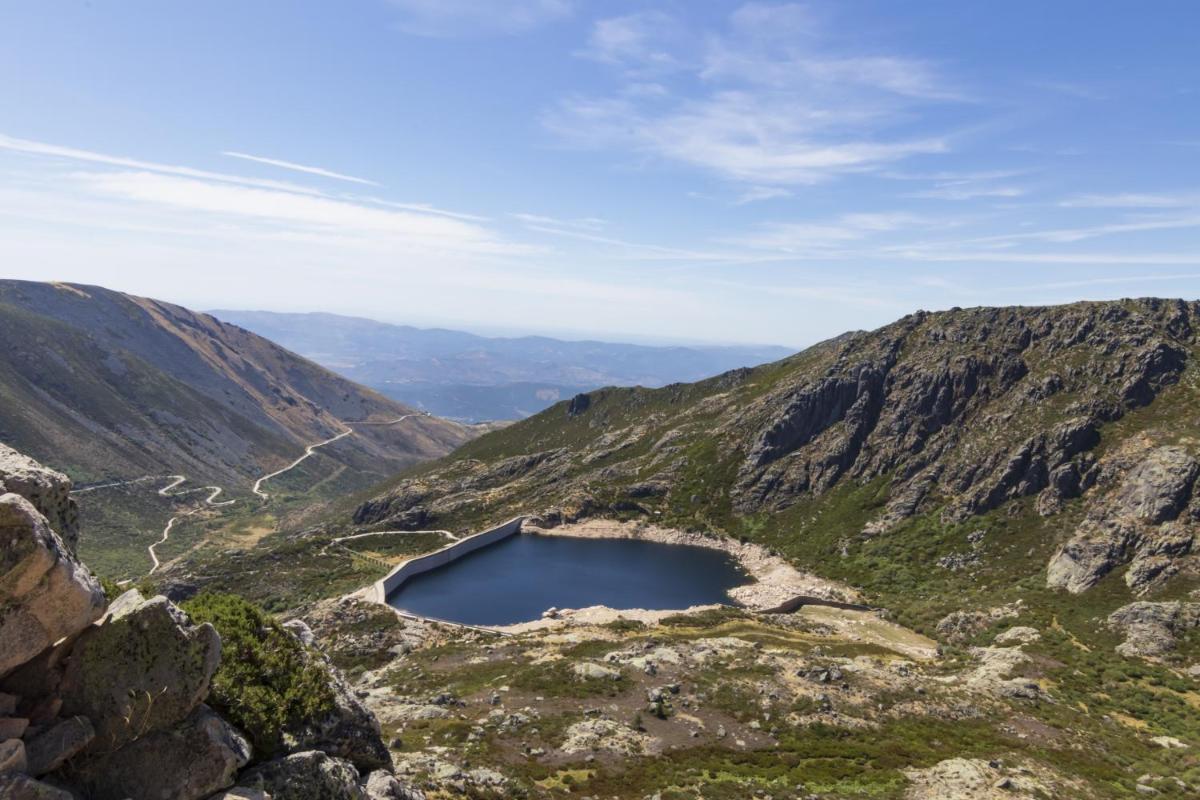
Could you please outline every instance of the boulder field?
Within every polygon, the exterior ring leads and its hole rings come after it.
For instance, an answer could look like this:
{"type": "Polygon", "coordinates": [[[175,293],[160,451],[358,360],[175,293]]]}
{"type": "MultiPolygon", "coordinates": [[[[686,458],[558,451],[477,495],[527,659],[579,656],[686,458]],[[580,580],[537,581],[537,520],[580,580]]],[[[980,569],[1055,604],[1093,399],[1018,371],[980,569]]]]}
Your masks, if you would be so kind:
{"type": "MultiPolygon", "coordinates": [[[[376,719],[345,688],[344,679],[313,650],[309,656],[327,666],[334,710],[302,724],[315,734],[297,738],[269,760],[257,759],[246,736],[205,703],[222,658],[222,640],[212,624],[194,624],[184,611],[162,596],[146,598],[133,588],[108,603],[99,581],[75,555],[76,515],[69,479],[8,448],[0,447],[0,638],[0,797],[13,800],[156,800],[345,798],[349,800],[412,800],[423,796],[395,779],[376,719]]],[[[307,650],[302,630],[293,633],[307,650]]]]}

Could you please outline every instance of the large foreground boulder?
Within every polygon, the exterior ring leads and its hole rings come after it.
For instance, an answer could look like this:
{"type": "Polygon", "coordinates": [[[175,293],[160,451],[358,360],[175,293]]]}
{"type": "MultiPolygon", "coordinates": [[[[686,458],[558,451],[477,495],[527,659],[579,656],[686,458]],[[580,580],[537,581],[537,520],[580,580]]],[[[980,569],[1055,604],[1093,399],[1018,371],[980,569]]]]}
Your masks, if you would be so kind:
{"type": "Polygon", "coordinates": [[[70,654],[60,688],[64,714],[81,714],[91,719],[97,729],[94,749],[109,753],[141,736],[170,727],[187,717],[208,694],[210,682],[220,662],[221,642],[212,625],[193,625],[183,612],[162,596],[145,600],[133,590],[119,598],[104,621],[83,633],[70,654]]]}
{"type": "Polygon", "coordinates": [[[90,744],[95,735],[93,726],[87,718],[78,716],[60,721],[41,732],[28,741],[26,746],[28,763],[26,771],[32,775],[39,776],[56,770],[90,744]]]}
{"type": "Polygon", "coordinates": [[[44,466],[4,444],[0,444],[0,492],[12,492],[25,498],[46,518],[52,529],[58,533],[70,550],[74,552],[78,534],[78,508],[70,493],[72,484],[68,476],[44,466]]]}
{"type": "Polygon", "coordinates": [[[231,786],[239,769],[248,763],[251,755],[248,743],[234,728],[202,704],[186,720],[170,729],[157,731],[134,741],[114,753],[91,758],[75,769],[93,800],[163,800],[199,800],[231,786]]]}
{"type": "Polygon", "coordinates": [[[0,774],[0,798],[7,800],[75,800],[74,796],[68,792],[29,777],[21,773],[0,774]]]}
{"type": "Polygon", "coordinates": [[[100,584],[75,557],[30,501],[16,494],[8,493],[0,496],[0,562],[0,645],[0,677],[33,658],[62,638],[77,634],[102,615],[105,601],[100,584]]]}

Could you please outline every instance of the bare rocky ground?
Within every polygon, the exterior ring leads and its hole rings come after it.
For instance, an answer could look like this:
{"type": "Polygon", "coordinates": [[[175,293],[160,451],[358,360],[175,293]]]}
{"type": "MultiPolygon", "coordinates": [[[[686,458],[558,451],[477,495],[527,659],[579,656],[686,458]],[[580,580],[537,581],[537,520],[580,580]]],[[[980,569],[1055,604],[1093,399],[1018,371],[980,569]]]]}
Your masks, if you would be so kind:
{"type": "MultiPolygon", "coordinates": [[[[399,775],[433,796],[649,798],[792,798],[870,796],[925,798],[1023,798],[1107,796],[1106,787],[1063,765],[1094,745],[1087,725],[1074,730],[1057,718],[1068,702],[1046,676],[1053,664],[1035,648],[1043,633],[1021,622],[1026,610],[996,610],[1003,627],[985,629],[986,645],[961,647],[939,643],[868,613],[810,606],[789,615],[764,615],[730,609],[699,609],[649,620],[566,615],[514,635],[490,634],[401,618],[386,608],[353,596],[317,603],[302,616],[337,664],[352,675],[355,692],[380,720],[399,775]]],[[[1129,785],[1130,793],[1184,796],[1198,788],[1169,769],[1129,785]]],[[[1163,745],[1145,731],[1117,731],[1155,753],[1183,753],[1195,744],[1163,745]]]]}

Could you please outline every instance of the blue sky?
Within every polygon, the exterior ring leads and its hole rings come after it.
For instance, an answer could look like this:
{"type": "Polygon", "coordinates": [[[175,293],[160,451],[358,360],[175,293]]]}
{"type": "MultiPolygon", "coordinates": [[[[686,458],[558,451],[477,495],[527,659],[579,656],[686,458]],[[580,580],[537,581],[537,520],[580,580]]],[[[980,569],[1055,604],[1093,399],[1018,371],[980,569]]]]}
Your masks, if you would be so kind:
{"type": "Polygon", "coordinates": [[[202,307],[336,311],[422,325],[594,335],[611,339],[748,341],[803,345],[847,329],[874,327],[918,308],[1063,301],[1145,295],[1200,297],[1200,5],[1193,2],[912,2],[849,0],[798,4],[531,0],[346,0],[342,2],[0,1],[0,257],[5,277],[82,281],[202,307]]]}

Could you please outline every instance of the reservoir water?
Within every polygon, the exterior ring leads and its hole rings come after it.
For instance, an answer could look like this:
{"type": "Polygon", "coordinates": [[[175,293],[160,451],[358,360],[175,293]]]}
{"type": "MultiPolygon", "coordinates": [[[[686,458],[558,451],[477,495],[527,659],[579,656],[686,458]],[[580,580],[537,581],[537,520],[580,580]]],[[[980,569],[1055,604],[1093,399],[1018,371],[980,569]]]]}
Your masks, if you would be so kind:
{"type": "Polygon", "coordinates": [[[388,597],[388,604],[406,612],[444,620],[477,625],[502,625],[538,619],[547,608],[580,608],[600,604],[619,609],[681,609],[695,605],[732,602],[726,591],[750,580],[729,555],[716,549],[624,539],[571,538],[521,533],[468,554],[448,564],[410,578],[388,597]]]}

